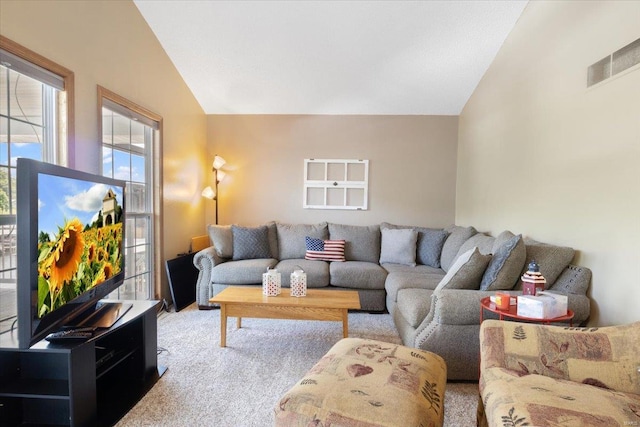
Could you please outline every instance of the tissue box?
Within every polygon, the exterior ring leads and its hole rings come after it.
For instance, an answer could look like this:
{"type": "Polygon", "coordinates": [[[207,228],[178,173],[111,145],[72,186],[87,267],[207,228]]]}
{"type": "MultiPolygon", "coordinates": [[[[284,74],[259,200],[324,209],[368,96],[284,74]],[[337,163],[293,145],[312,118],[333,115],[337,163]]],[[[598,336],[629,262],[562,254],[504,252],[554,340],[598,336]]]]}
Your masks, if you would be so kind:
{"type": "Polygon", "coordinates": [[[530,295],[524,295],[518,296],[517,307],[517,316],[539,319],[548,319],[563,316],[567,314],[567,305],[568,299],[566,295],[560,295],[543,291],[534,296],[530,295]]]}

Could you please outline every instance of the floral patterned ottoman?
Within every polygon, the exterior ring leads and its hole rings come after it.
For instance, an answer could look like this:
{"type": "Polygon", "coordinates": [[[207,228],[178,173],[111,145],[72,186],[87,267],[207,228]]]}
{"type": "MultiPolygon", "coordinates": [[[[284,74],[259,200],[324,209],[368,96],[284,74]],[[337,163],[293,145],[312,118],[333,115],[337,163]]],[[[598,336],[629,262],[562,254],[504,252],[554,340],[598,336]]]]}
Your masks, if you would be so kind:
{"type": "Polygon", "coordinates": [[[397,426],[425,427],[442,425],[444,413],[444,395],[446,383],[446,364],[440,356],[426,351],[385,342],[354,338],[345,338],[336,343],[306,375],[283,396],[275,407],[275,426],[333,426],[356,427],[397,426]]]}

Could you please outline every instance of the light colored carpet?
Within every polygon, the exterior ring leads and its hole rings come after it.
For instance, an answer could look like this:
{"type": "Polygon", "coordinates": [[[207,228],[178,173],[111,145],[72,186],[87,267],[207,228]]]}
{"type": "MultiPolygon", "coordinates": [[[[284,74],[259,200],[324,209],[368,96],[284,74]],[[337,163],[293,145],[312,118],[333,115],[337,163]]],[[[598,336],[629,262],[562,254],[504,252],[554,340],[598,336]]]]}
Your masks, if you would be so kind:
{"type": "MultiPolygon", "coordinates": [[[[158,347],[167,349],[158,355],[158,363],[169,368],[162,378],[132,410],[118,423],[117,427],[134,426],[175,426],[260,427],[273,426],[273,408],[281,396],[303,376],[342,336],[341,322],[300,321],[264,319],[243,319],[241,329],[236,329],[235,318],[228,321],[227,348],[220,348],[220,310],[200,311],[193,305],[177,313],[163,313],[158,320],[158,347]]],[[[445,395],[445,425],[459,427],[474,426],[477,401],[477,383],[448,383],[445,395]]],[[[400,344],[400,340],[389,314],[349,313],[349,335],[400,344]]]]}

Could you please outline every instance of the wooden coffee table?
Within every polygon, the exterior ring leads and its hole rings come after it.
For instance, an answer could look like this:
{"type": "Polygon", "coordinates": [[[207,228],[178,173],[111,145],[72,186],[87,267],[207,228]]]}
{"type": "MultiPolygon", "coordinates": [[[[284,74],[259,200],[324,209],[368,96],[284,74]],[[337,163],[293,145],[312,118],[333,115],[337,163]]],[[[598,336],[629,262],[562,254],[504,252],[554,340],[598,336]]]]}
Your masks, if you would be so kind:
{"type": "Polygon", "coordinates": [[[348,309],[361,309],[358,292],[354,291],[319,289],[307,289],[306,297],[290,297],[290,289],[283,289],[280,295],[273,297],[263,296],[261,287],[228,287],[213,297],[208,302],[220,304],[221,326],[220,347],[226,347],[227,317],[237,317],[237,327],[241,328],[241,317],[259,318],[306,320],[343,321],[343,336],[348,338],[348,309]]]}

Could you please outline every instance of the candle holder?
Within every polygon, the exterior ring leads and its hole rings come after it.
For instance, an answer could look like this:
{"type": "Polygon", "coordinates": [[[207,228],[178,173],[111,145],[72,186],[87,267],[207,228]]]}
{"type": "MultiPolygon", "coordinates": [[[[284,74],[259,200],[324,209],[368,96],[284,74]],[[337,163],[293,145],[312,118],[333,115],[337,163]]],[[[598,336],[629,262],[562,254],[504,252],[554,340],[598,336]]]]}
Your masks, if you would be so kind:
{"type": "Polygon", "coordinates": [[[262,278],[262,291],[263,295],[268,296],[278,296],[281,292],[281,273],[278,272],[277,269],[268,269],[266,273],[263,273],[262,278]]]}
{"type": "Polygon", "coordinates": [[[290,276],[290,292],[291,296],[296,297],[302,297],[306,296],[307,284],[307,275],[302,269],[298,269],[293,271],[290,276]]]}

